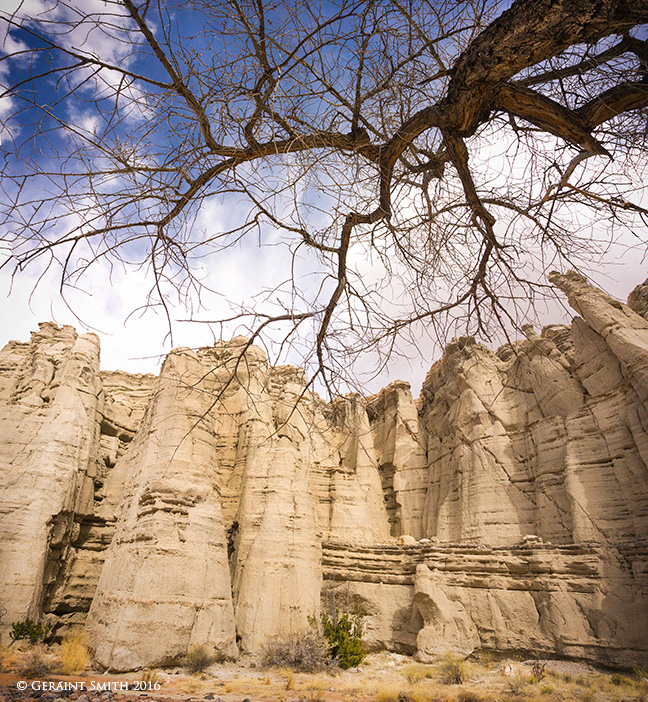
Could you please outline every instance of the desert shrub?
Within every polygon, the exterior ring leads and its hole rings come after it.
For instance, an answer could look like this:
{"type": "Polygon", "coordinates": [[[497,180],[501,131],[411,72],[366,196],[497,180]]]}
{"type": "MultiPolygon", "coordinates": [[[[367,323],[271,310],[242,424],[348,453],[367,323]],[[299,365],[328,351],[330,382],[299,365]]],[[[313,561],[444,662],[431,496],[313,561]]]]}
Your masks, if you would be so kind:
{"type": "Polygon", "coordinates": [[[50,666],[44,655],[44,652],[38,648],[29,651],[23,659],[19,667],[19,674],[27,678],[41,678],[47,675],[50,671],[50,666]]]}
{"type": "Polygon", "coordinates": [[[466,678],[467,672],[467,664],[464,660],[451,653],[446,653],[441,662],[440,669],[441,679],[444,684],[462,684],[466,678]]]}
{"type": "Polygon", "coordinates": [[[196,643],[190,647],[185,657],[185,666],[189,672],[193,674],[202,672],[210,665],[215,662],[215,658],[213,655],[205,645],[196,643]]]}
{"type": "Polygon", "coordinates": [[[59,650],[59,657],[61,665],[61,672],[65,675],[72,675],[80,673],[86,668],[90,659],[89,651],[82,633],[69,633],[64,637],[59,650]]]}
{"type": "Polygon", "coordinates": [[[362,623],[363,614],[358,609],[354,613],[342,612],[335,607],[331,613],[322,612],[321,619],[323,634],[328,643],[330,655],[338,663],[341,668],[346,669],[358,666],[366,656],[364,649],[362,623]]]}
{"type": "Polygon", "coordinates": [[[276,666],[304,672],[316,672],[324,669],[330,665],[328,646],[324,638],[316,631],[311,629],[300,633],[281,637],[275,637],[266,642],[263,648],[262,657],[262,664],[267,667],[276,666]]]}
{"type": "Polygon", "coordinates": [[[515,694],[522,692],[524,688],[528,685],[529,681],[529,677],[522,671],[516,671],[508,678],[507,685],[509,691],[515,694]]]}
{"type": "Polygon", "coordinates": [[[378,690],[376,696],[377,702],[400,702],[400,700],[405,698],[405,693],[402,691],[400,686],[394,685],[383,685],[378,690]]]}
{"type": "Polygon", "coordinates": [[[432,671],[429,667],[422,664],[411,664],[405,666],[401,671],[406,680],[413,685],[426,678],[432,677],[432,671]]]}
{"type": "Polygon", "coordinates": [[[468,690],[460,690],[457,695],[457,702],[489,702],[490,697],[486,697],[476,691],[468,690]]]}
{"type": "Polygon", "coordinates": [[[546,663],[542,663],[541,664],[539,660],[535,660],[533,664],[532,671],[532,677],[534,682],[538,682],[543,679],[545,675],[546,663]]]}
{"type": "Polygon", "coordinates": [[[420,689],[415,689],[403,690],[399,685],[387,685],[382,687],[377,691],[376,702],[430,702],[430,696],[420,689]]]}
{"type": "Polygon", "coordinates": [[[149,688],[160,682],[160,678],[159,673],[156,669],[148,669],[142,672],[140,676],[140,681],[146,684],[147,688],[149,688]]]}
{"type": "Polygon", "coordinates": [[[17,672],[22,658],[21,653],[6,646],[0,646],[0,672],[6,673],[13,672],[17,672]]]}
{"type": "Polygon", "coordinates": [[[610,676],[610,681],[613,685],[618,686],[625,686],[632,685],[633,682],[632,679],[625,675],[619,673],[615,673],[610,676]]]}
{"type": "Polygon", "coordinates": [[[31,644],[35,644],[47,638],[50,632],[51,626],[46,624],[37,623],[30,619],[27,619],[21,622],[17,622],[13,623],[9,634],[12,641],[27,639],[31,644]]]}

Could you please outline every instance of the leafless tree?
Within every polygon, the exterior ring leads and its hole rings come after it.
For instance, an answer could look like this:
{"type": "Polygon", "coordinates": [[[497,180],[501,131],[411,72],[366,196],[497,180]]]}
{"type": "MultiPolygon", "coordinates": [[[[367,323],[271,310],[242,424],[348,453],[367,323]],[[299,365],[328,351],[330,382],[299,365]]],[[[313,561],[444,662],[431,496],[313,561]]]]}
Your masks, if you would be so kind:
{"type": "Polygon", "coordinates": [[[18,275],[28,266],[59,265],[61,286],[80,286],[96,265],[148,266],[153,286],[145,304],[168,308],[175,295],[192,304],[192,320],[224,324],[237,320],[255,340],[278,331],[283,343],[298,345],[312,371],[330,390],[355,355],[374,350],[387,357],[403,335],[424,325],[440,335],[459,325],[468,331],[486,333],[494,321],[506,327],[517,302],[542,291],[548,266],[577,266],[625,232],[638,232],[647,223],[644,199],[648,48],[642,23],[648,22],[648,0],[518,0],[511,4],[488,0],[97,0],[96,4],[52,0],[36,14],[26,3],[3,15],[6,32],[2,71],[3,163],[1,217],[4,264],[18,275]],[[287,276],[270,290],[259,290],[253,305],[235,307],[230,319],[212,320],[199,303],[202,290],[219,286],[196,267],[239,246],[283,246],[287,276]],[[212,206],[227,214],[220,223],[206,223],[201,216],[212,206]]]}

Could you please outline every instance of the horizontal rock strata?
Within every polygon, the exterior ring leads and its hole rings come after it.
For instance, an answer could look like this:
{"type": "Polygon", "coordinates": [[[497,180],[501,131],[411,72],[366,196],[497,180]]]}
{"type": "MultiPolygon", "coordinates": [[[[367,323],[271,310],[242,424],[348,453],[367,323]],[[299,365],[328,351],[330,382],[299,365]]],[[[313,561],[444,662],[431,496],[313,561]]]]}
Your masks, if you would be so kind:
{"type": "Polygon", "coordinates": [[[169,354],[159,376],[100,371],[98,338],[46,323],[27,343],[11,342],[0,352],[0,571],[4,637],[12,622],[45,617],[60,635],[69,627],[85,627],[100,664],[117,671],[177,662],[193,643],[204,643],[224,657],[259,651],[270,637],[302,630],[321,607],[363,608],[368,646],[412,653],[427,661],[450,649],[465,656],[479,649],[560,655],[626,666],[648,663],[648,495],[648,285],[639,286],[625,306],[573,274],[551,275],[579,315],[570,326],[524,327],[524,339],[493,351],[468,338],[454,340],[429,372],[417,402],[406,383],[396,381],[369,399],[352,394],[327,404],[309,389],[302,370],[289,366],[270,367],[263,352],[241,337],[198,350],[178,349],[169,354]]]}
{"type": "Polygon", "coordinates": [[[533,539],[515,547],[494,547],[431,543],[425,540],[414,545],[359,547],[349,544],[325,544],[323,555],[325,607],[332,601],[364,610],[366,641],[371,648],[386,647],[430,661],[450,651],[463,656],[478,650],[519,653],[531,656],[554,655],[597,661],[607,665],[627,665],[628,659],[646,659],[648,650],[640,622],[648,615],[645,584],[648,551],[646,541],[618,544],[614,552],[595,543],[552,546],[533,539]]]}

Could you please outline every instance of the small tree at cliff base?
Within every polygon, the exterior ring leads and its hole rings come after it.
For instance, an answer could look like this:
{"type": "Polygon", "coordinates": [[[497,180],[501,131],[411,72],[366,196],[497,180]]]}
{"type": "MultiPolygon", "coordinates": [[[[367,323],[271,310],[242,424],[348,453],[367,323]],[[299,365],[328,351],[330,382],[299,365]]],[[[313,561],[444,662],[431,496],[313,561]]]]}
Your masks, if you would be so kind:
{"type": "Polygon", "coordinates": [[[357,667],[365,657],[365,651],[363,637],[362,614],[358,611],[352,613],[335,610],[331,614],[324,612],[320,615],[324,636],[328,642],[330,655],[343,669],[357,667]]]}
{"type": "Polygon", "coordinates": [[[13,643],[19,640],[28,640],[31,644],[35,644],[46,639],[50,635],[51,626],[48,624],[42,624],[29,619],[19,622],[13,622],[9,635],[13,643]]]}

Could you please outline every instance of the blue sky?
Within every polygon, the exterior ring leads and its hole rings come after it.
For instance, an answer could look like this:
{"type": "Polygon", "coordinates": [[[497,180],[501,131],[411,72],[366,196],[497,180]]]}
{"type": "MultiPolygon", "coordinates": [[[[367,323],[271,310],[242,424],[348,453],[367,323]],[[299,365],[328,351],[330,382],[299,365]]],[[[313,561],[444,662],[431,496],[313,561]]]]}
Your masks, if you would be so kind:
{"type": "MultiPolygon", "coordinates": [[[[67,289],[63,300],[59,293],[59,260],[42,260],[13,278],[9,269],[0,270],[0,317],[3,321],[0,343],[10,339],[26,340],[39,321],[51,320],[99,332],[102,343],[102,366],[139,372],[156,371],[162,356],[173,346],[210,345],[221,328],[181,321],[191,314],[202,321],[231,315],[229,302],[264,311],[281,309],[292,302],[293,289],[284,283],[295,275],[306,298],[315,298],[321,288],[331,287],[315,256],[266,223],[257,228],[251,227],[243,240],[218,253],[196,258],[192,265],[196,277],[207,284],[199,299],[192,294],[188,312],[169,286],[174,338],[170,340],[168,320],[159,306],[144,307],[151,285],[150,267],[137,261],[145,256],[148,239],[135,239],[123,252],[135,265],[125,266],[113,258],[91,267],[85,277],[67,289]]],[[[154,110],[140,103],[117,128],[109,119],[98,119],[96,105],[109,106],[113,98],[108,94],[115,86],[109,73],[100,84],[82,68],[73,75],[79,100],[60,99],[67,94],[66,82],[54,74],[25,84],[40,108],[26,110],[3,131],[0,155],[8,169],[29,169],[32,133],[38,133],[38,149],[42,164],[67,147],[58,131],[47,131],[60,121],[87,134],[99,129],[113,141],[122,140],[126,150],[128,132],[134,145],[125,158],[173,163],[186,157],[173,151],[163,129],[182,124],[186,114],[180,106],[172,121],[157,122],[154,110]]],[[[130,25],[127,20],[114,15],[114,28],[83,25],[64,35],[65,45],[95,52],[136,72],[152,71],[152,77],[164,79],[147,53],[119,41],[130,25]]],[[[630,251],[614,245],[594,262],[593,278],[621,300],[647,275],[642,237],[627,231],[622,236],[631,247],[630,251]]],[[[400,351],[379,377],[369,381],[366,388],[372,392],[398,377],[412,382],[415,395],[430,364],[440,352],[424,325],[416,325],[400,345],[400,351]]],[[[201,232],[204,239],[240,224],[246,198],[236,192],[226,196],[217,193],[194,208],[189,219],[194,232],[201,232]]],[[[5,82],[57,66],[58,57],[43,50],[33,61],[20,51],[40,47],[38,40],[23,31],[4,32],[4,52],[18,54],[14,59],[0,63],[0,79],[5,82]]],[[[336,187],[334,172],[323,175],[323,190],[309,189],[305,178],[298,205],[309,211],[311,227],[323,230],[336,207],[331,195],[336,187]]],[[[194,35],[193,49],[221,71],[227,57],[218,43],[208,46],[197,17],[185,7],[170,9],[170,16],[186,35],[194,35]]],[[[481,135],[491,146],[482,147],[473,163],[484,179],[494,186],[506,167],[506,145],[499,136],[481,135]]],[[[367,290],[378,289],[386,279],[383,266],[359,244],[353,251],[350,261],[367,290]]],[[[44,7],[51,18],[71,20],[61,4],[0,0],[1,10],[33,16],[44,7]]],[[[78,212],[61,210],[56,197],[46,205],[51,228],[41,231],[46,239],[59,235],[63,226],[74,222],[78,212]]],[[[280,181],[283,168],[300,168],[298,158],[257,172],[256,196],[264,197],[263,185],[272,191],[280,181]]],[[[538,305],[535,312],[540,323],[566,322],[572,316],[556,301],[538,305]]],[[[105,179],[100,184],[105,197],[122,198],[124,181],[105,179]]],[[[400,306],[398,280],[385,288],[385,305],[400,306]]],[[[293,218],[290,197],[278,194],[274,208],[293,218]]],[[[29,184],[35,198],[51,186],[46,176],[29,184]]],[[[369,355],[356,369],[370,379],[376,358],[369,355]]],[[[137,105],[137,85],[124,87],[121,98],[137,105]]],[[[6,98],[0,102],[0,117],[10,115],[18,106],[6,98]]],[[[584,222],[594,237],[606,238],[608,232],[594,222],[584,222]]],[[[243,324],[228,324],[223,329],[224,336],[247,332],[243,324]]],[[[90,244],[77,255],[81,263],[98,251],[90,244]]],[[[518,303],[523,317],[534,312],[523,298],[518,303]]],[[[298,362],[300,341],[294,351],[280,360],[298,362]]],[[[2,232],[21,236],[15,226],[2,225],[2,232]]],[[[5,189],[5,199],[14,195],[18,180],[5,189]]],[[[99,0],[92,0],[99,12],[105,5],[99,0]]],[[[270,355],[279,348],[268,340],[270,355]]],[[[528,250],[529,260],[543,252],[528,250]]],[[[646,199],[637,192],[637,203],[646,199]]],[[[153,16],[150,24],[160,30],[153,16]]],[[[87,204],[80,198],[79,211],[87,204]]]]}

